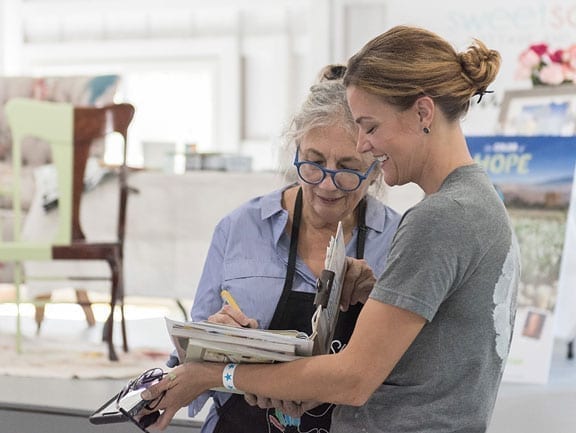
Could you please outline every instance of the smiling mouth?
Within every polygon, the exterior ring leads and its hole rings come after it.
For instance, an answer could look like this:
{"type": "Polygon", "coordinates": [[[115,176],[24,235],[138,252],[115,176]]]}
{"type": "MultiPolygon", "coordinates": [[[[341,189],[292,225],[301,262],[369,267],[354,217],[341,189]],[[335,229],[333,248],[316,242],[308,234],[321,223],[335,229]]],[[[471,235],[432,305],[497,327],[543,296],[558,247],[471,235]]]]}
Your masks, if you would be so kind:
{"type": "Polygon", "coordinates": [[[384,155],[377,156],[374,158],[380,162],[383,162],[389,159],[389,156],[386,154],[382,154],[384,155]]]}
{"type": "Polygon", "coordinates": [[[322,201],[329,202],[336,202],[342,198],[340,197],[326,197],[318,196],[322,201]]]}

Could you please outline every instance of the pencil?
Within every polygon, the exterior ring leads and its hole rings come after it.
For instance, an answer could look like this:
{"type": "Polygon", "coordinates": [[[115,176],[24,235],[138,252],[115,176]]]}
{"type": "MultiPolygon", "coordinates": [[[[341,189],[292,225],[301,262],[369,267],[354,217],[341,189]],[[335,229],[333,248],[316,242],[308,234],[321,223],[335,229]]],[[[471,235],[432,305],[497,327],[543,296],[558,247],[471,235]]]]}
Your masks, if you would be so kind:
{"type": "Polygon", "coordinates": [[[224,301],[232,307],[238,311],[241,312],[241,310],[239,306],[229,291],[225,290],[221,290],[221,296],[224,301]]]}

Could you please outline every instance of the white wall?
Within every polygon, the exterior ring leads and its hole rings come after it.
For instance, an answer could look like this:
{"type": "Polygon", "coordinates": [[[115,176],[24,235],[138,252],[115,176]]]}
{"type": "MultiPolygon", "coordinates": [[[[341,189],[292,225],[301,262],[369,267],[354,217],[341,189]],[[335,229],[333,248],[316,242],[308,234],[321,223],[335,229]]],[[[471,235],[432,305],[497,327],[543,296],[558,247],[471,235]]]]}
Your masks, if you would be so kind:
{"type": "Polygon", "coordinates": [[[343,62],[370,38],[396,24],[413,24],[429,28],[450,40],[459,49],[463,49],[476,36],[502,53],[503,61],[501,72],[493,87],[495,94],[486,96],[482,104],[474,104],[463,126],[467,134],[484,134],[497,132],[499,104],[506,89],[530,87],[530,83],[514,81],[517,55],[530,44],[543,41],[560,48],[576,42],[576,0],[486,0],[473,4],[456,0],[429,2],[417,0],[77,0],[0,0],[0,72],[7,74],[37,74],[66,69],[90,68],[96,71],[123,71],[119,65],[147,63],[208,62],[214,70],[214,129],[212,149],[218,151],[235,151],[251,155],[264,167],[274,163],[281,132],[292,112],[302,99],[320,67],[330,62],[343,62]]]}
{"type": "Polygon", "coordinates": [[[492,88],[496,94],[486,97],[487,104],[473,105],[467,120],[464,124],[465,131],[470,134],[483,134],[497,132],[499,128],[497,119],[498,109],[504,93],[507,89],[530,88],[531,84],[527,81],[518,81],[514,78],[518,55],[531,44],[545,42],[556,48],[566,48],[570,45],[576,43],[576,0],[485,0],[472,4],[468,2],[448,0],[440,2],[421,2],[417,0],[388,1],[388,25],[403,24],[413,24],[422,26],[437,32],[446,37],[459,49],[465,49],[473,38],[479,38],[490,47],[499,50],[503,59],[501,71],[492,88]]]}

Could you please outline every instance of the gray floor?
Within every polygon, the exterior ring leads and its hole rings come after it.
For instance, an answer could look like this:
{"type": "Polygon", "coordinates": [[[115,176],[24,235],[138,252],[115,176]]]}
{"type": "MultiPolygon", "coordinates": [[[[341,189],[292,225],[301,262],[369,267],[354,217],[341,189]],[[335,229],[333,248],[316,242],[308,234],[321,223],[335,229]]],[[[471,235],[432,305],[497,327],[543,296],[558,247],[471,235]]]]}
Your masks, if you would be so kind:
{"type": "Polygon", "coordinates": [[[566,342],[557,341],[554,350],[549,380],[546,385],[532,385],[504,383],[501,387],[497,401],[489,433],[514,433],[518,432],[527,433],[576,433],[576,359],[568,360],[566,356],[566,342]]]}
{"type": "MultiPolygon", "coordinates": [[[[491,426],[487,433],[576,433],[576,360],[566,360],[566,343],[557,341],[555,347],[549,381],[547,385],[531,385],[503,383],[497,401],[491,426]]],[[[37,380],[0,376],[0,418],[2,406],[47,404],[61,409],[68,408],[78,413],[87,414],[101,402],[102,398],[115,392],[124,381],[96,380],[77,381],[37,380]]],[[[183,318],[174,304],[163,302],[155,317],[150,313],[149,304],[142,307],[147,308],[145,316],[128,322],[129,343],[134,347],[141,345],[150,345],[150,341],[157,341],[160,348],[170,347],[163,321],[163,316],[168,315],[179,320],[183,318]]],[[[78,332],[96,339],[100,336],[101,323],[87,334],[86,327],[80,316],[79,320],[65,321],[49,316],[42,331],[47,335],[55,335],[61,332],[78,332]]],[[[177,418],[178,423],[189,431],[195,431],[203,416],[191,421],[187,419],[185,411],[181,411],[177,418]]],[[[13,317],[0,316],[0,330],[4,332],[13,326],[13,317]]],[[[24,332],[32,332],[34,328],[32,317],[24,317],[24,332]]]]}

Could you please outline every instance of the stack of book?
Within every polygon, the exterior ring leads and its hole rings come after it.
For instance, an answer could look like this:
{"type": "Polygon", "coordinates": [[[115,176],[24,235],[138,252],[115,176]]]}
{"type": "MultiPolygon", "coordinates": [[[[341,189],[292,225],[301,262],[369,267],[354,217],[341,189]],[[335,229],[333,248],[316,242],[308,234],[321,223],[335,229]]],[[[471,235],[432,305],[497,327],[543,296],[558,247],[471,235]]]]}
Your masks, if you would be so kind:
{"type": "Polygon", "coordinates": [[[242,328],[203,321],[199,322],[179,322],[166,318],[167,329],[181,361],[203,361],[245,363],[269,363],[279,361],[290,361],[305,356],[311,356],[314,342],[305,333],[294,330],[282,331],[242,328]]]}
{"type": "Polygon", "coordinates": [[[290,361],[307,356],[329,353],[339,311],[339,304],[346,267],[345,247],[341,222],[327,249],[325,268],[317,283],[317,293],[315,301],[316,312],[312,318],[312,331],[311,335],[296,330],[286,331],[243,328],[203,321],[197,322],[179,322],[166,318],[166,323],[169,335],[177,351],[180,362],[201,361],[244,363],[266,363],[290,361]]]}

